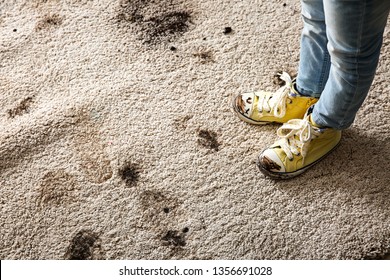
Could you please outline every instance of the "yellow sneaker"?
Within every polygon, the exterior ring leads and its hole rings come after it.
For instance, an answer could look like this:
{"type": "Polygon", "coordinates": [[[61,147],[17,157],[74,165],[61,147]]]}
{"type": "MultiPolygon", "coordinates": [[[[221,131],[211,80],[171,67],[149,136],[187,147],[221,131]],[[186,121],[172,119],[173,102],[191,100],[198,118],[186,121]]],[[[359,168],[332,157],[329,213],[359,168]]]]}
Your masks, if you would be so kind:
{"type": "Polygon", "coordinates": [[[239,118],[251,124],[264,124],[272,122],[280,123],[284,123],[292,119],[302,119],[309,107],[317,102],[317,98],[302,96],[295,90],[293,82],[290,77],[285,71],[279,77],[287,83],[274,93],[272,92],[261,91],[257,92],[240,94],[233,98],[232,105],[239,118]]]}
{"type": "Polygon", "coordinates": [[[293,119],[284,124],[277,131],[277,135],[281,138],[260,154],[257,164],[261,172],[272,178],[279,179],[288,179],[299,175],[318,162],[335,149],[340,142],[341,136],[341,131],[330,128],[321,128],[316,126],[311,120],[310,115],[306,114],[304,119],[293,119]]]}

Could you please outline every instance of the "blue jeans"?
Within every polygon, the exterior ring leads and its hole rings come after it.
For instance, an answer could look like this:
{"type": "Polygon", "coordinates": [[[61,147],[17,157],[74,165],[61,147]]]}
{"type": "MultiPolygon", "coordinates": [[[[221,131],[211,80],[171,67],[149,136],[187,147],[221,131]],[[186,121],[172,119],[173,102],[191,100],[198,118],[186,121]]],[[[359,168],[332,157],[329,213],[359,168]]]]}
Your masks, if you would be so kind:
{"type": "Polygon", "coordinates": [[[312,116],[314,122],[321,126],[331,127],[339,130],[347,128],[353,123],[357,112],[367,95],[375,75],[383,39],[383,34],[390,8],[390,0],[302,0],[302,17],[304,24],[301,39],[300,61],[297,80],[297,88],[300,93],[308,96],[319,97],[319,101],[315,104],[312,116]]]}

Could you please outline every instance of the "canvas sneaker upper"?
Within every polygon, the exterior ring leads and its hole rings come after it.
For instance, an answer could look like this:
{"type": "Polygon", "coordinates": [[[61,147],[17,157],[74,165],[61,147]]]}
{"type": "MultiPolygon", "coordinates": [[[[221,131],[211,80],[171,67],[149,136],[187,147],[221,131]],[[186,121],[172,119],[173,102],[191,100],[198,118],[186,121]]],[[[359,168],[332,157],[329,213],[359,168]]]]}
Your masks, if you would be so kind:
{"type": "Polygon", "coordinates": [[[252,124],[263,124],[273,122],[280,123],[284,123],[291,119],[302,118],[309,107],[317,102],[318,98],[309,97],[300,95],[296,90],[294,86],[294,83],[289,75],[285,72],[283,72],[280,77],[286,84],[275,92],[262,91],[250,93],[245,93],[237,95],[233,100],[233,108],[240,118],[245,121],[252,124]]]}
{"type": "Polygon", "coordinates": [[[277,130],[277,134],[279,138],[275,143],[261,153],[258,159],[258,166],[263,173],[270,177],[280,179],[285,179],[294,177],[302,173],[329,154],[339,144],[341,137],[341,131],[330,128],[325,128],[317,127],[311,120],[310,115],[305,115],[304,119],[296,119],[290,120],[277,130]]]}

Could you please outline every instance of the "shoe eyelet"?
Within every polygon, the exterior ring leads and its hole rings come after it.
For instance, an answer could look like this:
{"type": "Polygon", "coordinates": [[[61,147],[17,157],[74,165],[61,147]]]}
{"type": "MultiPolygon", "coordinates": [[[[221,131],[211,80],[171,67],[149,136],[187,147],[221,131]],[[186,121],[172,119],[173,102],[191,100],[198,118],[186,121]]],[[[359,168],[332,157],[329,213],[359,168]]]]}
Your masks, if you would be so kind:
{"type": "Polygon", "coordinates": [[[295,158],[289,158],[289,160],[291,163],[294,159],[295,158]]]}
{"type": "Polygon", "coordinates": [[[292,104],[293,103],[292,99],[288,98],[288,104],[292,104]]]}

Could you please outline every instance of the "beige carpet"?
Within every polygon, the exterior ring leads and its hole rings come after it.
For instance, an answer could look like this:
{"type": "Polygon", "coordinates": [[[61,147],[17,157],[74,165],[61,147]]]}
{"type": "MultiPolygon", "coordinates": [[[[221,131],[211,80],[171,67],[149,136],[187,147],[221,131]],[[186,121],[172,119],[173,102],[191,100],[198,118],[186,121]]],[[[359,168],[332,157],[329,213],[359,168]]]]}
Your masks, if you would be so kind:
{"type": "Polygon", "coordinates": [[[263,88],[273,90],[277,88],[273,75],[279,70],[296,71],[299,57],[300,11],[299,1],[223,0],[171,0],[167,1],[149,0],[2,0],[0,7],[0,259],[350,259],[383,258],[390,252],[390,233],[389,112],[390,32],[386,31],[381,60],[373,87],[353,126],[345,132],[339,149],[302,176],[289,181],[273,181],[260,174],[255,164],[258,153],[274,141],[277,125],[254,126],[243,123],[231,111],[228,100],[231,94],[263,88]]]}

